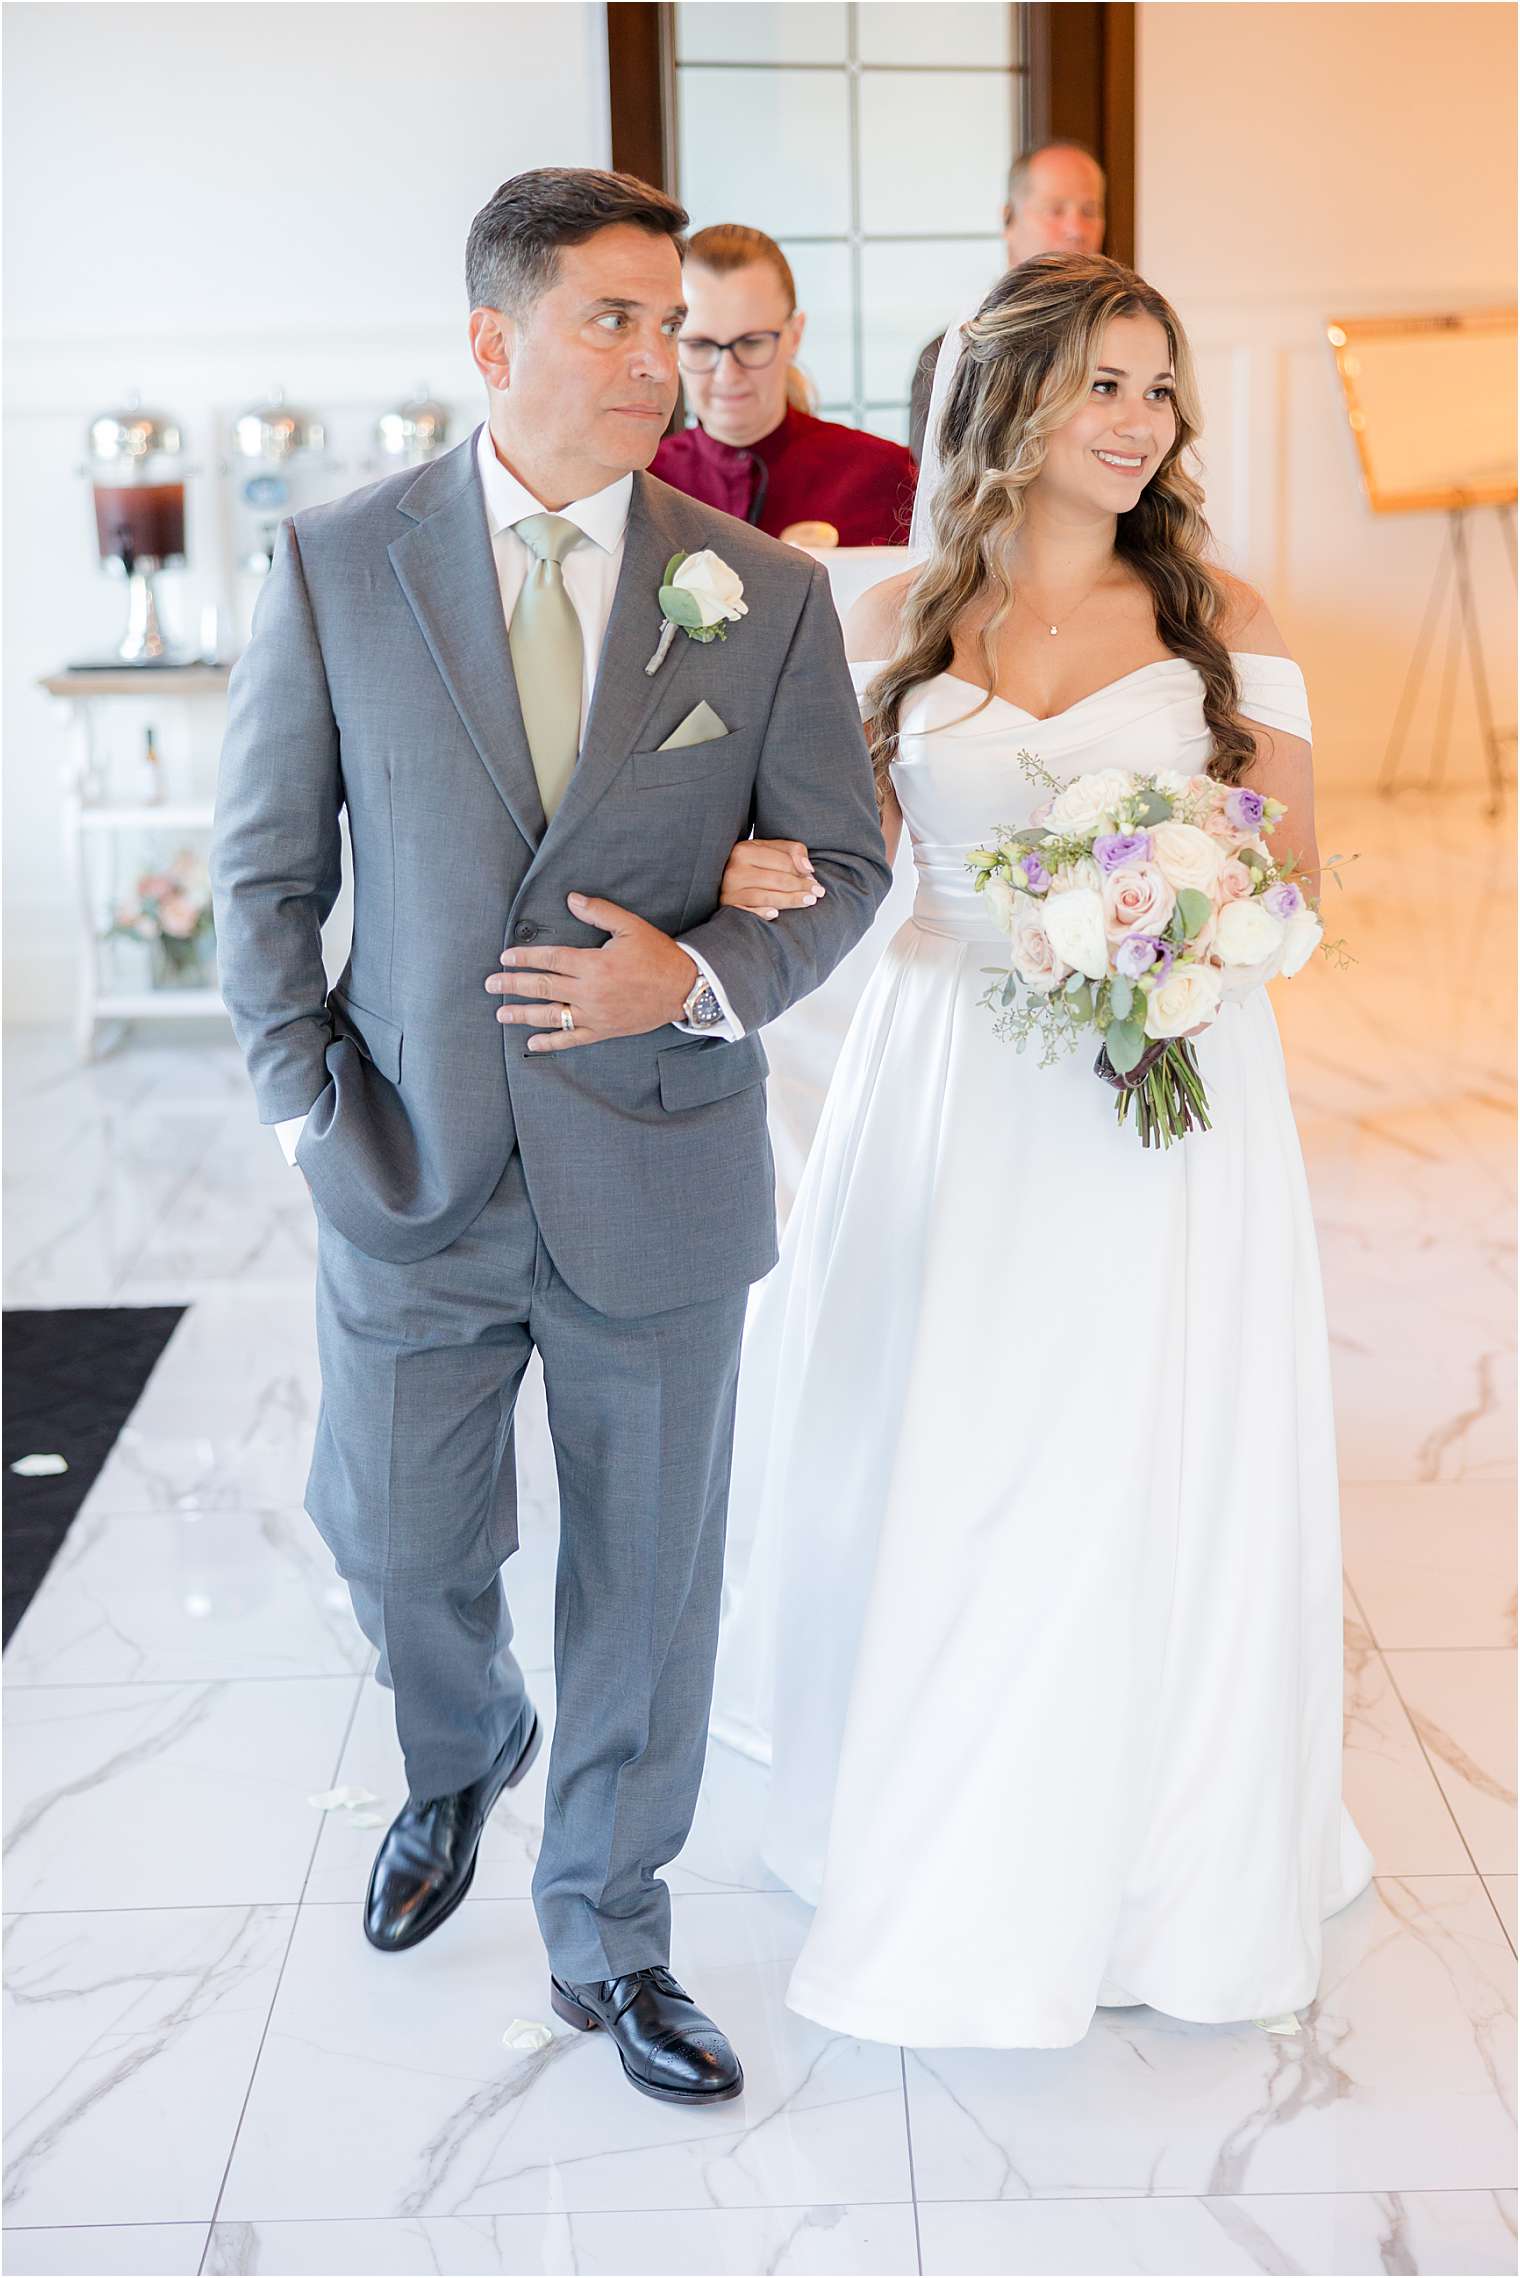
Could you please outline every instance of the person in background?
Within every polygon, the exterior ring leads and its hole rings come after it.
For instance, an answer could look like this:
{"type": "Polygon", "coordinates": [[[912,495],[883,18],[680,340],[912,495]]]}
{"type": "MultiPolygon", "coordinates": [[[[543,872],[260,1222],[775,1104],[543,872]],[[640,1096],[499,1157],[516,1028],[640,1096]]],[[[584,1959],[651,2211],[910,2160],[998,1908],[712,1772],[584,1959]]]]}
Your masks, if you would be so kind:
{"type": "MultiPolygon", "coordinates": [[[[649,471],[672,486],[782,539],[806,525],[827,524],[843,546],[903,545],[907,540],[916,476],[910,453],[896,442],[811,415],[806,384],[794,363],[805,328],[790,267],[778,244],[760,231],[730,223],[703,229],[691,238],[682,279],[688,310],[677,344],[687,400],[699,423],[664,438],[649,471]]],[[[828,543],[826,534],[808,529],[805,543],[828,543]]]]}
{"type": "MultiPolygon", "coordinates": [[[[1010,170],[1003,224],[1008,269],[1044,252],[1096,253],[1102,250],[1105,228],[1106,176],[1094,157],[1080,144],[1062,140],[1039,145],[1018,155],[1010,170]]],[[[910,447],[916,463],[922,461],[935,368],[944,335],[942,331],[921,351],[911,384],[910,447]]]]}

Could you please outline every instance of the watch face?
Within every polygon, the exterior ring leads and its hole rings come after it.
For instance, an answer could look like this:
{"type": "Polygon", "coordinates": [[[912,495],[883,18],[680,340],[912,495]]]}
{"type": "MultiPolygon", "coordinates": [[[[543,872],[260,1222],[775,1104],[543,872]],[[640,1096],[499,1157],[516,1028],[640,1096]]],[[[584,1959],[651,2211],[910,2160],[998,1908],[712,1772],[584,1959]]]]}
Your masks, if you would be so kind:
{"type": "Polygon", "coordinates": [[[717,1025],[722,1019],[722,1008],[710,984],[704,982],[691,1003],[688,1016],[692,1025],[701,1027],[717,1025]]]}

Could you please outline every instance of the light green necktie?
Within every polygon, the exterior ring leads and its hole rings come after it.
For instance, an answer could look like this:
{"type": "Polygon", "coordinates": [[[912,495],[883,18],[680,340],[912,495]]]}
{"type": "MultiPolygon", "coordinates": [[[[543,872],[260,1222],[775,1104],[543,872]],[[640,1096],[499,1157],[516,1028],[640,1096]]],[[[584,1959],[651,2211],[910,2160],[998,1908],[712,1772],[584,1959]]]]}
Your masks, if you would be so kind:
{"type": "Polygon", "coordinates": [[[564,517],[542,513],[517,522],[513,527],[535,557],[514,608],[509,631],[509,646],[524,724],[546,820],[552,820],[574,770],[579,751],[583,671],[583,643],[579,621],[564,586],[562,560],[585,534],[564,517]]]}

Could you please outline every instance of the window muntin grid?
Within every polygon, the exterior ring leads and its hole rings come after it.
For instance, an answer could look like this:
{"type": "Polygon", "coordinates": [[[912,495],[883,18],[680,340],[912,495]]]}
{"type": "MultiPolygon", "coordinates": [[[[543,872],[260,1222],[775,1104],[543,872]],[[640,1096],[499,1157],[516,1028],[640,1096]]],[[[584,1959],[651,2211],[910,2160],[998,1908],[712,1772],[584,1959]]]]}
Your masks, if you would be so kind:
{"type": "Polygon", "coordinates": [[[1008,164],[1029,136],[1028,7],[985,0],[684,0],[676,9],[677,187],[698,229],[718,221],[741,221],[776,236],[798,274],[799,302],[810,314],[800,362],[819,383],[822,413],[906,441],[912,365],[919,349],[999,274],[1003,258],[998,219],[1008,164]],[[984,168],[985,201],[974,185],[984,168]],[[878,227],[885,201],[891,226],[878,227]],[[974,218],[984,201],[987,226],[974,218]]]}

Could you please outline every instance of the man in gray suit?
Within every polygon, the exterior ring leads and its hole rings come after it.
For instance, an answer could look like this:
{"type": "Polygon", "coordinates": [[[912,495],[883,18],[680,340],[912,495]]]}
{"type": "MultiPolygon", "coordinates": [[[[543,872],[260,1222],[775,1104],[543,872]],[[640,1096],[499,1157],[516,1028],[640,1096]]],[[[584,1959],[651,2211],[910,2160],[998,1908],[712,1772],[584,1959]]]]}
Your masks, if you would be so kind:
{"type": "Polygon", "coordinates": [[[509,180],[475,219],[467,248],[471,349],[488,391],[488,423],[447,457],[287,522],[230,697],[212,862],[223,986],[259,1104],[311,1186],[319,1230],[317,1317],[324,1394],[307,1497],[392,1689],[410,1796],[377,1855],[364,1915],[371,1943],[394,1952],[430,1934],[466,1894],[485,1817],[539,1743],[498,1571],[516,1544],[513,1403],[532,1348],[542,1355],[562,1500],[555,1630],[556,1721],[534,1895],[561,2017],[610,2032],[635,2087],[689,2105],[738,2094],[743,2076],[730,2044],[669,1974],[669,1895],[657,1872],[686,1839],[702,1772],[717,1622],[733,1404],[746,1289],[776,1258],[760,1028],[821,982],[865,930],[889,883],[866,751],[826,579],[805,557],[644,475],[676,402],[684,210],[632,176],[547,168],[509,180]],[[810,902],[768,923],[717,903],[727,854],[749,832],[804,840],[814,863],[810,902]],[[339,809],[347,809],[355,870],[353,953],[329,992],[319,934],[339,887],[339,809]],[[686,586],[662,639],[672,574],[686,586]]]}

